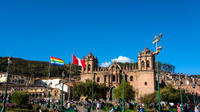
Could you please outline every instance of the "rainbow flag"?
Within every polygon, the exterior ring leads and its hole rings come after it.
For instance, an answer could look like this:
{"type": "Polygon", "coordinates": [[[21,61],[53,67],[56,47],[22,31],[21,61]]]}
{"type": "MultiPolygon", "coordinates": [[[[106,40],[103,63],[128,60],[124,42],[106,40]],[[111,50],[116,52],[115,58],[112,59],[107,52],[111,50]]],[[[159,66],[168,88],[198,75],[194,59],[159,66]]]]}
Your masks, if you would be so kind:
{"type": "Polygon", "coordinates": [[[64,61],[58,58],[53,57],[51,56],[50,58],[51,62],[50,60],[51,64],[52,65],[64,66],[64,61]]]}

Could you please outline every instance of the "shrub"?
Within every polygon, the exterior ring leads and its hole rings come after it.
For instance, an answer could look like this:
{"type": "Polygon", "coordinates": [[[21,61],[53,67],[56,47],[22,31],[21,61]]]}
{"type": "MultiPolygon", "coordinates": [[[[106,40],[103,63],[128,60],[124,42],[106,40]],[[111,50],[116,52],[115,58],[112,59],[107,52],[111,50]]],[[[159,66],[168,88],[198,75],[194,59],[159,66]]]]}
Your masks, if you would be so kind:
{"type": "Polygon", "coordinates": [[[14,103],[19,106],[23,106],[27,104],[27,102],[29,99],[29,95],[25,92],[19,91],[17,91],[13,93],[11,97],[12,103],[14,103]]]}

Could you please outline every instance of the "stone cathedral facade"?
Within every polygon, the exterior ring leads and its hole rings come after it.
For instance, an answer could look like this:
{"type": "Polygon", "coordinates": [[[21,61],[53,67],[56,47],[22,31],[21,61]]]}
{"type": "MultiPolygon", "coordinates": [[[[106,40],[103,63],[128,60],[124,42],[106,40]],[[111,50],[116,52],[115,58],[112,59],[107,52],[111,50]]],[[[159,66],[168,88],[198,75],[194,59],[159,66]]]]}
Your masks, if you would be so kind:
{"type": "Polygon", "coordinates": [[[115,88],[119,86],[119,85],[122,81],[122,73],[126,74],[125,75],[125,77],[124,77],[126,81],[130,82],[130,84],[133,88],[134,91],[136,91],[136,98],[139,98],[147,94],[150,94],[154,92],[156,88],[156,79],[155,75],[156,75],[154,67],[155,62],[155,58],[152,51],[151,51],[147,48],[146,48],[141,52],[139,52],[138,57],[138,65],[136,66],[127,66],[123,68],[118,64],[114,62],[108,67],[99,67],[97,57],[92,55],[90,52],[87,57],[83,57],[83,59],[86,63],[86,67],[82,69],[81,77],[81,81],[84,82],[87,80],[93,80],[98,83],[103,83],[107,85],[110,89],[110,92],[108,93],[108,97],[111,101],[112,99],[112,92],[113,88],[115,88]]]}

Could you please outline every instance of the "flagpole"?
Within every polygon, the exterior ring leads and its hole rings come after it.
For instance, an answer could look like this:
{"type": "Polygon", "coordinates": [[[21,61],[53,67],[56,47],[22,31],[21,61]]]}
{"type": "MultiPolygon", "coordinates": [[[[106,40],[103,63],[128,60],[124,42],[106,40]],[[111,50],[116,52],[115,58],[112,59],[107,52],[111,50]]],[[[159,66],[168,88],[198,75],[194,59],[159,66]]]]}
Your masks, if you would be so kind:
{"type": "Polygon", "coordinates": [[[63,92],[64,80],[63,81],[64,75],[64,70],[62,73],[62,84],[61,97],[61,102],[60,111],[63,112],[64,111],[63,104],[63,92]]]}
{"type": "MultiPolygon", "coordinates": [[[[69,85],[67,86],[69,87],[68,90],[69,90],[68,95],[68,101],[70,101],[70,95],[71,91],[69,85]]],[[[69,61],[70,72],[69,70],[69,81],[67,82],[71,82],[70,78],[71,72],[71,65],[69,61]]]]}
{"type": "Polygon", "coordinates": [[[50,79],[49,81],[50,75],[51,63],[51,59],[49,62],[48,73],[48,77],[49,85],[47,81],[47,89],[48,101],[48,106],[50,106],[50,91],[49,91],[50,79]]]}

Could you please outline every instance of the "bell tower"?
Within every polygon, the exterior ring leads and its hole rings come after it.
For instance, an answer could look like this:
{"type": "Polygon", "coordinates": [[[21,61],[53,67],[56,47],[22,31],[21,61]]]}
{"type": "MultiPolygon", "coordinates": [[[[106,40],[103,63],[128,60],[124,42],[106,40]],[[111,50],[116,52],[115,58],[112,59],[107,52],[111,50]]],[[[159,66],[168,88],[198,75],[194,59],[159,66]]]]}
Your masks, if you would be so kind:
{"type": "Polygon", "coordinates": [[[154,70],[155,60],[155,58],[152,51],[151,51],[147,48],[146,48],[140,53],[139,51],[138,58],[138,70],[142,70],[145,71],[143,70],[149,71],[154,70]]]}
{"type": "Polygon", "coordinates": [[[87,57],[83,58],[84,62],[85,60],[86,67],[83,69],[82,67],[82,72],[85,73],[93,73],[93,72],[98,70],[98,61],[96,56],[93,56],[91,52],[90,52],[87,57]]]}

